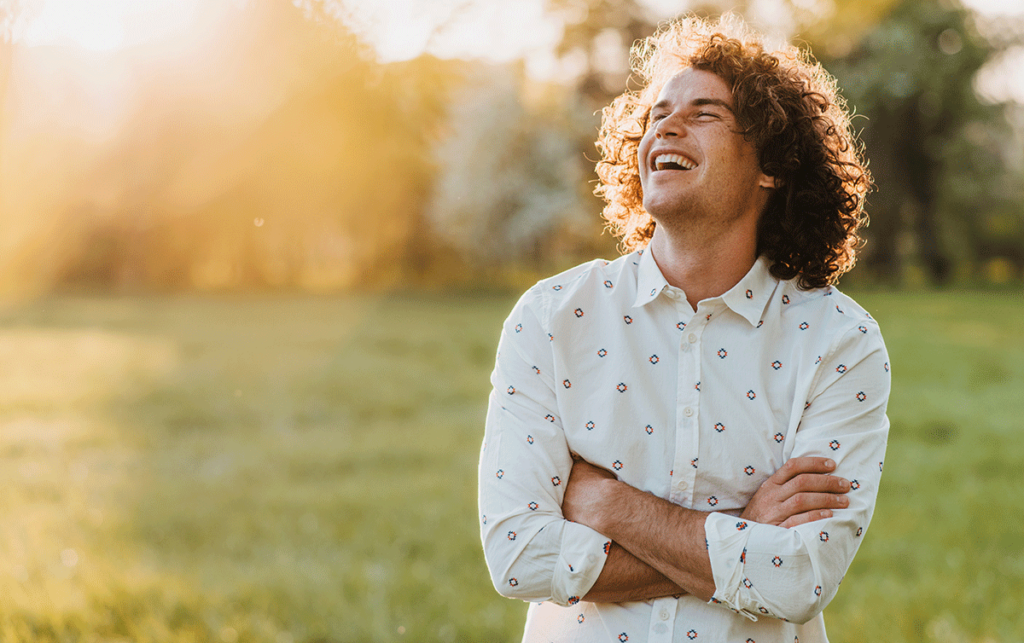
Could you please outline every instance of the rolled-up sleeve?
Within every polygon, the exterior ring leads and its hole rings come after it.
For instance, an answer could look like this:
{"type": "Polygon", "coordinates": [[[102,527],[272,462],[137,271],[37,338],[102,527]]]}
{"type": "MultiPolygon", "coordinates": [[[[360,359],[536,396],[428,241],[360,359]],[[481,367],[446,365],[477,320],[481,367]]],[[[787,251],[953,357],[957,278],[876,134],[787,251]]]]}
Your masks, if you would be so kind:
{"type": "Polygon", "coordinates": [[[610,544],[608,539],[586,526],[563,519],[561,505],[572,464],[572,460],[557,410],[550,331],[543,322],[544,314],[535,289],[525,293],[503,326],[493,376],[479,469],[479,507],[484,553],[494,586],[504,596],[531,601],[550,601],[563,606],[575,603],[590,590],[604,566],[610,544]]]}
{"type": "Polygon", "coordinates": [[[712,512],[704,523],[716,589],[712,601],[754,618],[761,614],[804,624],[821,611],[832,600],[862,540],[873,512],[884,459],[889,424],[885,414],[890,387],[888,355],[876,324],[868,318],[839,337],[817,370],[789,457],[826,456],[837,462],[835,474],[851,481],[848,508],[833,511],[833,517],[788,529],[746,521],[730,515],[712,512]]]}

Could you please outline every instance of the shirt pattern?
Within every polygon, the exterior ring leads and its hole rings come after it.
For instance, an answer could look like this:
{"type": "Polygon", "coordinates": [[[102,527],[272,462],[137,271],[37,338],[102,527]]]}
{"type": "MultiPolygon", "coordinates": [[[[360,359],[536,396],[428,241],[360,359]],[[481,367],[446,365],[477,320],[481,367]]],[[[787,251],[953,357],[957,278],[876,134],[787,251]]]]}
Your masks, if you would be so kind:
{"type": "Polygon", "coordinates": [[[834,595],[871,521],[889,427],[885,413],[890,380],[888,357],[876,322],[851,299],[833,288],[800,291],[794,283],[773,278],[763,257],[727,294],[700,302],[694,312],[682,291],[667,284],[650,252],[640,250],[612,262],[594,261],[537,284],[521,298],[505,323],[499,343],[480,464],[481,535],[492,580],[501,594],[531,602],[524,641],[786,641],[827,642],[821,611],[834,595]],[[682,506],[708,512],[705,530],[717,592],[708,604],[691,596],[616,604],[581,601],[602,570],[611,541],[592,529],[562,519],[561,502],[574,454],[615,473],[620,480],[682,506]],[[851,480],[850,505],[826,519],[787,529],[737,519],[762,482],[790,458],[805,455],[828,456],[837,462],[836,474],[851,480]]]}

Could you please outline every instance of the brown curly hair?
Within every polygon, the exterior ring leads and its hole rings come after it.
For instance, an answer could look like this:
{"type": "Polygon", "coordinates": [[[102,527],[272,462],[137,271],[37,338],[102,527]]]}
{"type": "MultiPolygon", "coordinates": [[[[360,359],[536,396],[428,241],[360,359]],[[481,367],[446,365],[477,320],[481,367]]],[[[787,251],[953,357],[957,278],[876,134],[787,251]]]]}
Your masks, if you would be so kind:
{"type": "Polygon", "coordinates": [[[646,246],[657,225],[644,209],[637,154],[639,142],[648,127],[650,110],[665,82],[687,67],[713,72],[731,86],[738,124],[757,152],[762,172],[775,178],[776,188],[758,222],[757,253],[771,260],[771,273],[779,279],[798,279],[799,288],[808,289],[832,284],[855,264],[857,252],[863,243],[857,231],[868,222],[863,203],[872,185],[861,145],[852,132],[845,102],[837,92],[835,80],[805,52],[789,45],[769,49],[764,38],[750,30],[736,16],[726,15],[715,22],[687,16],[664,25],[655,35],[632,46],[632,67],[644,87],[638,91],[627,91],[605,108],[597,146],[603,157],[596,165],[600,181],[594,192],[606,200],[603,214],[609,230],[620,239],[623,250],[630,251],[646,246]]]}

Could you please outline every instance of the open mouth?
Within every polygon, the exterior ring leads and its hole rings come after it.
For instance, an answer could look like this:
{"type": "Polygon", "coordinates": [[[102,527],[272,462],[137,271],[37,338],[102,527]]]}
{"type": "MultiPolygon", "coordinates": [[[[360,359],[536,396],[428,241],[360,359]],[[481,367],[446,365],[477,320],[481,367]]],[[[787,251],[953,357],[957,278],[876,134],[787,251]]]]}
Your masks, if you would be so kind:
{"type": "Polygon", "coordinates": [[[693,170],[697,165],[693,162],[679,154],[660,154],[655,156],[652,162],[652,170],[656,171],[669,170],[693,170]]]}

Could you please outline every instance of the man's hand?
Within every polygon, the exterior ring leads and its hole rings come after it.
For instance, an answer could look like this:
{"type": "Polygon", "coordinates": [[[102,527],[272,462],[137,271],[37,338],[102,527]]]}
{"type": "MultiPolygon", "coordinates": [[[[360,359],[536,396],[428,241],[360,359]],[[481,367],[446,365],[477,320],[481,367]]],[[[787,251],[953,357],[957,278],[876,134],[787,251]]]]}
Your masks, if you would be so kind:
{"type": "Polygon", "coordinates": [[[830,517],[832,508],[845,508],[850,503],[845,495],[851,488],[848,480],[828,474],[836,468],[833,460],[819,457],[799,457],[788,460],[778,471],[766,480],[752,498],[740,517],[763,524],[769,524],[788,528],[805,523],[830,517]]]}
{"type": "MultiPolygon", "coordinates": [[[[828,474],[835,469],[835,463],[828,458],[814,457],[798,457],[788,461],[759,488],[741,515],[746,520],[789,528],[804,523],[831,517],[831,509],[844,508],[849,504],[845,494],[850,491],[850,481],[828,474]]],[[[574,457],[574,463],[563,501],[563,517],[596,528],[600,523],[604,497],[601,491],[600,481],[617,478],[611,472],[574,457]]]]}

